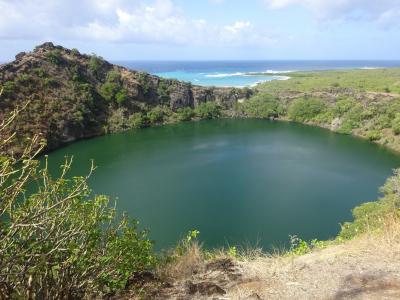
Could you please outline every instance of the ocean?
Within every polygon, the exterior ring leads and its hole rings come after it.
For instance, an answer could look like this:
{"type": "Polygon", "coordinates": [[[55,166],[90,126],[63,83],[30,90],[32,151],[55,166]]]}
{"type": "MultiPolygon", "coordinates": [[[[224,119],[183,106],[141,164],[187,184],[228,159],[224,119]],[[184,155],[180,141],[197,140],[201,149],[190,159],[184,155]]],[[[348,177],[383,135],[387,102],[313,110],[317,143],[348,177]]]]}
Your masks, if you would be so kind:
{"type": "Polygon", "coordinates": [[[198,85],[225,87],[223,86],[238,87],[253,86],[261,82],[275,80],[285,80],[290,78],[290,73],[296,71],[328,70],[349,69],[364,69],[385,68],[400,67],[400,61],[379,60],[375,61],[371,60],[365,61],[358,60],[354,61],[350,60],[312,61],[297,60],[285,61],[273,60],[275,61],[114,61],[114,63],[124,66],[130,69],[144,71],[165,78],[176,79],[198,85]]]}

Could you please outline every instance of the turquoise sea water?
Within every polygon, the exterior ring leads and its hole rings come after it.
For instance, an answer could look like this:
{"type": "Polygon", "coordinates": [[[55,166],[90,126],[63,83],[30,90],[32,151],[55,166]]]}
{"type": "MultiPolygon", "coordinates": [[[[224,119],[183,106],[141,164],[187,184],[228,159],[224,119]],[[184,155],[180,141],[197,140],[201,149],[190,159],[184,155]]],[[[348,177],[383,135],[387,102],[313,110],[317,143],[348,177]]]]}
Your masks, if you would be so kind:
{"type": "Polygon", "coordinates": [[[226,86],[237,87],[252,86],[260,82],[274,80],[286,80],[292,71],[328,70],[341,69],[379,68],[400,67],[400,61],[345,61],[174,61],[121,61],[116,63],[132,69],[145,71],[166,78],[176,79],[190,82],[197,85],[210,86],[226,86]]]}
{"type": "Polygon", "coordinates": [[[291,78],[287,76],[279,76],[272,73],[265,72],[261,73],[245,72],[223,73],[225,71],[217,71],[205,73],[203,72],[174,71],[170,72],[164,72],[156,73],[154,74],[164,78],[173,78],[181,80],[190,82],[197,85],[209,86],[228,87],[246,87],[253,86],[257,84],[265,81],[278,80],[285,80],[291,78]]]}

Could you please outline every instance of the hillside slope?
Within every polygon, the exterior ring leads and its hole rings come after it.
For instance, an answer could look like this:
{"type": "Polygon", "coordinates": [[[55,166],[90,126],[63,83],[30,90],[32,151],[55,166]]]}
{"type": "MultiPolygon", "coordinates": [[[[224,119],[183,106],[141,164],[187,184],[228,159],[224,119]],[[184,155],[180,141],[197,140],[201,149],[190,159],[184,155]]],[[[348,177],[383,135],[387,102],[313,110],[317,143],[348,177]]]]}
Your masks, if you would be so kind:
{"type": "Polygon", "coordinates": [[[209,88],[194,86],[189,83],[163,79],[146,73],[133,71],[109,63],[97,56],[80,54],[76,49],[70,50],[47,42],[35,48],[33,52],[17,54],[15,61],[0,66],[0,89],[4,90],[0,98],[0,118],[4,119],[10,111],[29,102],[25,109],[21,112],[10,132],[16,132],[19,143],[13,150],[18,152],[25,140],[34,134],[41,134],[47,140],[47,150],[54,149],[66,143],[79,139],[132,128],[174,121],[175,113],[185,107],[194,108],[205,102],[214,102],[222,109],[227,109],[233,106],[239,99],[249,97],[251,91],[229,88],[209,88]]]}

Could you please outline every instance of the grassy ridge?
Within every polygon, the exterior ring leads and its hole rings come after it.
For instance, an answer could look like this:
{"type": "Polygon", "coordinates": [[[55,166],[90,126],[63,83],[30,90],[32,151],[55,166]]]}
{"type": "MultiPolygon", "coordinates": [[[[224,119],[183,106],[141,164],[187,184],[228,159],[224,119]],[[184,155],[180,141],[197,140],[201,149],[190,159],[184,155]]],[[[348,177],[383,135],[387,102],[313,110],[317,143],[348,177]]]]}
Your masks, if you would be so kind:
{"type": "Polygon", "coordinates": [[[282,92],[293,91],[308,92],[341,87],[358,91],[373,92],[400,93],[400,68],[394,68],[392,69],[378,69],[366,70],[362,69],[350,70],[344,70],[299,72],[295,72],[288,74],[280,74],[286,76],[290,76],[292,80],[284,81],[274,81],[263,84],[258,87],[259,90],[265,92],[282,92]]]}
{"type": "Polygon", "coordinates": [[[257,94],[250,99],[236,105],[235,110],[236,116],[245,117],[274,118],[299,122],[323,127],[340,133],[351,134],[362,137],[400,152],[400,93],[400,69],[395,69],[355,70],[308,72],[300,72],[291,74],[292,78],[285,81],[272,81],[256,86],[257,94]]]}

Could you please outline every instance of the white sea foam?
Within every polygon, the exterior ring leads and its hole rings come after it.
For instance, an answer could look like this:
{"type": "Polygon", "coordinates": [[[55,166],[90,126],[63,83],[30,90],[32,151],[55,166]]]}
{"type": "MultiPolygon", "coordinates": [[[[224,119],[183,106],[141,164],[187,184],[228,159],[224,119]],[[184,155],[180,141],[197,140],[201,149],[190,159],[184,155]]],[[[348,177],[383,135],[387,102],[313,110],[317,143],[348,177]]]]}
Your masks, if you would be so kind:
{"type": "Polygon", "coordinates": [[[295,72],[295,70],[280,70],[282,71],[278,70],[268,70],[264,73],[269,74],[283,74],[295,72]]]}
{"type": "Polygon", "coordinates": [[[213,74],[209,74],[205,75],[205,77],[214,78],[220,78],[229,77],[238,76],[242,76],[246,75],[246,73],[238,72],[234,73],[225,73],[213,74]]]}
{"type": "Polygon", "coordinates": [[[367,67],[362,67],[359,69],[366,70],[371,70],[382,69],[379,67],[369,67],[365,66],[367,67]]]}
{"type": "Polygon", "coordinates": [[[288,80],[292,77],[286,76],[274,76],[274,79],[277,80],[282,80],[283,81],[288,80]]]}

